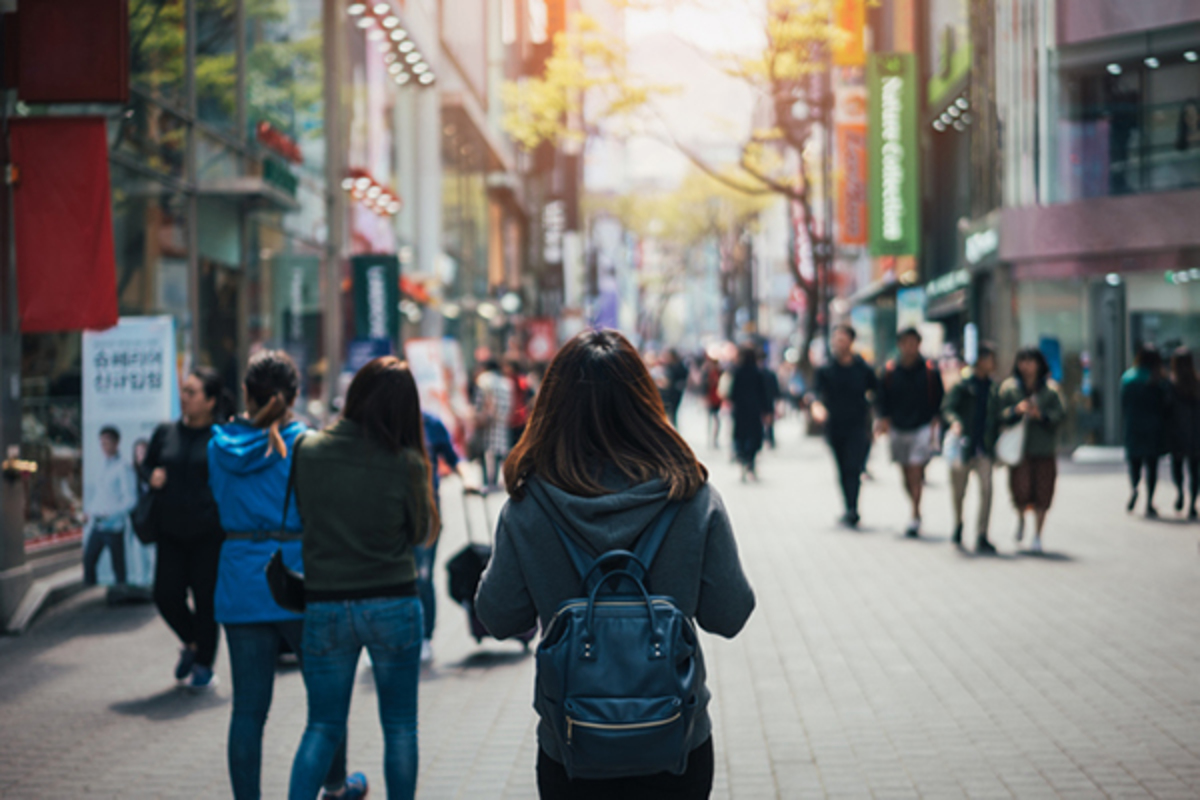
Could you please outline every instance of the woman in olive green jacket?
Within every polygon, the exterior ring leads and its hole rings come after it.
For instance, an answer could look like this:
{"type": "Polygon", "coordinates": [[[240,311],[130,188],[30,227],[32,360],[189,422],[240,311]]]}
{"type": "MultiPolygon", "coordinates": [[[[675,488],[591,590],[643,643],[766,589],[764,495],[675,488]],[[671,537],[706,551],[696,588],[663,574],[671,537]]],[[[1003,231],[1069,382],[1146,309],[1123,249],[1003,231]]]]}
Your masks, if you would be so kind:
{"type": "Polygon", "coordinates": [[[1024,454],[1021,462],[1010,469],[1009,489],[1020,518],[1015,536],[1019,543],[1023,538],[1026,512],[1032,510],[1035,516],[1035,534],[1031,547],[1034,552],[1041,552],[1044,521],[1054,496],[1057,474],[1056,454],[1058,430],[1065,416],[1065,406],[1056,386],[1049,376],[1049,366],[1043,354],[1036,347],[1024,347],[1017,354],[1012,376],[1000,388],[1001,424],[1010,426],[1025,420],[1024,454]]]}

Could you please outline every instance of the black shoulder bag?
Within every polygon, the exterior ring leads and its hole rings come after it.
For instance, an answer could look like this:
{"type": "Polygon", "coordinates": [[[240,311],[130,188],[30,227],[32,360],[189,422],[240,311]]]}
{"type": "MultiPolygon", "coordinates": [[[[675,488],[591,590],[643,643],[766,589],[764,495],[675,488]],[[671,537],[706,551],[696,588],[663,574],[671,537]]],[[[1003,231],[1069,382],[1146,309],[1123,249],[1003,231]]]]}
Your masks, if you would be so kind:
{"type": "MultiPolygon", "coordinates": [[[[159,539],[161,523],[161,504],[158,500],[159,490],[148,487],[150,475],[143,473],[143,466],[139,466],[137,478],[139,495],[136,505],[130,513],[130,519],[135,535],[142,544],[147,545],[155,543],[159,539]],[[144,480],[147,485],[145,491],[141,492],[141,484],[144,480]]],[[[165,423],[155,430],[148,448],[147,459],[155,464],[164,447],[164,440],[175,433],[174,423],[165,423]]]]}
{"type": "MultiPolygon", "coordinates": [[[[299,614],[305,611],[304,575],[289,568],[284,562],[282,549],[278,549],[271,557],[265,569],[268,586],[274,600],[282,609],[299,614]]],[[[280,527],[281,539],[286,530],[286,517],[295,482],[296,462],[304,434],[300,434],[293,442],[293,450],[280,527]]]]}

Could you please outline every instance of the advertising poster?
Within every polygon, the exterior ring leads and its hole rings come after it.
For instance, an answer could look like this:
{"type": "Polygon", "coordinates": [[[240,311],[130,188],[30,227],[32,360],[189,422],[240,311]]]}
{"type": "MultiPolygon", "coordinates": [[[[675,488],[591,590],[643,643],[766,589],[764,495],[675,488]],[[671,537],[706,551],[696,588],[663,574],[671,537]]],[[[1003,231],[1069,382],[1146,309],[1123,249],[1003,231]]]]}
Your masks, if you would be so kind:
{"type": "Polygon", "coordinates": [[[841,245],[861,246],[868,243],[867,178],[867,129],[865,125],[855,124],[843,124],[836,127],[837,147],[837,157],[839,165],[839,179],[837,188],[838,224],[838,240],[841,245]]]}
{"type": "Polygon", "coordinates": [[[915,59],[913,53],[882,53],[871,55],[868,65],[869,125],[869,144],[867,157],[869,172],[869,207],[870,253],[875,256],[917,255],[919,247],[919,182],[917,128],[917,79],[915,59]]]}
{"type": "Polygon", "coordinates": [[[927,87],[927,101],[930,107],[939,106],[970,72],[972,59],[972,49],[970,40],[968,0],[931,0],[929,7],[929,31],[927,39],[928,61],[932,68],[927,87]]]}
{"type": "Polygon", "coordinates": [[[353,291],[355,326],[355,337],[362,339],[397,339],[399,332],[400,275],[398,258],[394,255],[355,255],[351,260],[353,279],[353,291]]]}
{"type": "Polygon", "coordinates": [[[833,62],[835,66],[862,66],[865,62],[866,0],[836,0],[834,13],[837,26],[842,35],[834,42],[833,62]]]}
{"type": "Polygon", "coordinates": [[[134,534],[129,516],[146,487],[138,481],[136,469],[156,426],[179,415],[174,322],[171,316],[121,318],[116,326],[103,332],[84,332],[82,342],[83,372],[83,480],[85,521],[83,547],[85,583],[150,588],[154,577],[154,546],[143,546],[134,534]]]}
{"type": "Polygon", "coordinates": [[[417,384],[423,411],[437,417],[450,428],[452,419],[443,360],[443,348],[441,339],[424,338],[408,340],[404,346],[406,360],[417,384]]]}

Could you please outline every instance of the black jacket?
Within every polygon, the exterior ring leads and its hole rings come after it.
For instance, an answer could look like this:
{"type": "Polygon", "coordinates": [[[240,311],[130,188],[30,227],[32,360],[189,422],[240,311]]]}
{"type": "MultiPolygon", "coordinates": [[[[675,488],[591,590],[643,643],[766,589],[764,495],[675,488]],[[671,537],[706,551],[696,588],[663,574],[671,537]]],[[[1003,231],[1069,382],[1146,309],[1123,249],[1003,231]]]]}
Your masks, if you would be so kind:
{"type": "Polygon", "coordinates": [[[212,427],[191,428],[179,421],[160,425],[153,434],[141,470],[140,478],[147,482],[155,468],[164,467],[167,473],[167,482],[159,491],[154,504],[160,527],[160,535],[165,538],[191,541],[204,537],[222,538],[223,534],[217,506],[209,484],[208,444],[212,434],[212,427]]]}
{"type": "Polygon", "coordinates": [[[940,374],[935,364],[921,360],[908,367],[896,362],[888,362],[880,381],[879,404],[879,414],[881,418],[888,419],[892,428],[901,431],[913,431],[931,423],[939,413],[945,393],[940,374]]]}
{"type": "Polygon", "coordinates": [[[832,436],[854,433],[866,434],[869,423],[870,401],[867,394],[878,392],[878,380],[873,370],[860,355],[855,354],[850,364],[844,365],[833,359],[818,369],[815,376],[814,395],[828,410],[827,433],[832,436]]]}
{"type": "Polygon", "coordinates": [[[1173,397],[1170,408],[1169,441],[1171,454],[1200,459],[1200,395],[1192,397],[1185,396],[1173,382],[1171,385],[1173,397]]]}

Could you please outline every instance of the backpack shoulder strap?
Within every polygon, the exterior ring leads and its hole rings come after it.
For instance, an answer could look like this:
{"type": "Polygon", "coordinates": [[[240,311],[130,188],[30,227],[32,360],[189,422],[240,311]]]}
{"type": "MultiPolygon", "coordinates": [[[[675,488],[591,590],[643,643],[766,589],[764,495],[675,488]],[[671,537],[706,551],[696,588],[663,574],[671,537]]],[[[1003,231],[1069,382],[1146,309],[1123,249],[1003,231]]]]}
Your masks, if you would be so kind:
{"type": "Polygon", "coordinates": [[[581,580],[587,576],[596,561],[566,534],[538,497],[536,491],[527,485],[525,494],[535,502],[541,509],[544,515],[551,524],[581,580]]]}
{"type": "Polygon", "coordinates": [[[279,533],[281,539],[287,536],[286,525],[288,509],[295,485],[296,462],[298,457],[299,448],[307,432],[306,430],[297,435],[293,442],[287,482],[279,533]]]}
{"type": "Polygon", "coordinates": [[[649,533],[643,534],[637,542],[633,551],[648,572],[654,560],[665,539],[667,533],[679,512],[681,507],[681,502],[669,502],[658,517],[649,533]]]}

